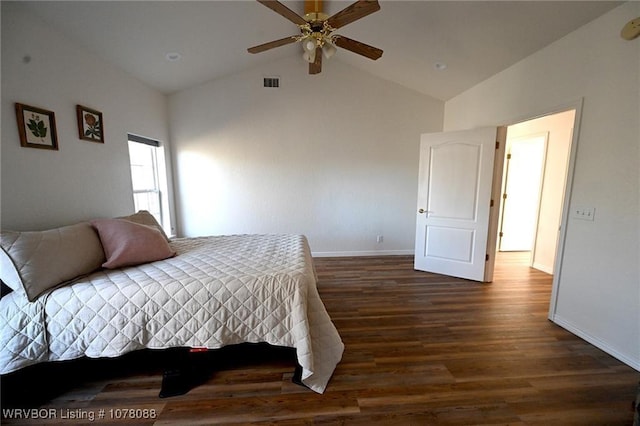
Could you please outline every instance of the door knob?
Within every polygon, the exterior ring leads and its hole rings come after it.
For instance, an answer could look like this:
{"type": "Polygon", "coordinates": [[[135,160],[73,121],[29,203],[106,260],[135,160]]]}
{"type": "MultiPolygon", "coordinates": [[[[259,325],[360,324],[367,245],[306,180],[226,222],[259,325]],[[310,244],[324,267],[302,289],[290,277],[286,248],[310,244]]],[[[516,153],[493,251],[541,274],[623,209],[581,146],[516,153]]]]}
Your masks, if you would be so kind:
{"type": "Polygon", "coordinates": [[[421,214],[425,214],[424,213],[428,214],[432,214],[434,212],[426,210],[422,208],[421,208],[417,211],[421,214]]]}

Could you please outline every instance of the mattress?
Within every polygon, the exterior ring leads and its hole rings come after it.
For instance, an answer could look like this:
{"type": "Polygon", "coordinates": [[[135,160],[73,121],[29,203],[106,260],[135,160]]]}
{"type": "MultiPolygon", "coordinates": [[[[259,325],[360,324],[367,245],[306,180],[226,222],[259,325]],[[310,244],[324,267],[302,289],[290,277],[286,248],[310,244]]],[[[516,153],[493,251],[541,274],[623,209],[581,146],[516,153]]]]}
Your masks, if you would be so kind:
{"type": "Polygon", "coordinates": [[[40,362],[75,359],[81,357],[114,357],[139,349],[162,349],[172,347],[192,347],[216,349],[231,344],[264,342],[275,345],[295,348],[298,362],[302,368],[302,382],[313,391],[323,393],[345,347],[318,294],[314,267],[306,238],[298,235],[237,235],[174,239],[169,243],[178,254],[170,259],[114,270],[102,270],[46,293],[30,303],[23,295],[12,293],[0,299],[0,375],[40,362]]]}

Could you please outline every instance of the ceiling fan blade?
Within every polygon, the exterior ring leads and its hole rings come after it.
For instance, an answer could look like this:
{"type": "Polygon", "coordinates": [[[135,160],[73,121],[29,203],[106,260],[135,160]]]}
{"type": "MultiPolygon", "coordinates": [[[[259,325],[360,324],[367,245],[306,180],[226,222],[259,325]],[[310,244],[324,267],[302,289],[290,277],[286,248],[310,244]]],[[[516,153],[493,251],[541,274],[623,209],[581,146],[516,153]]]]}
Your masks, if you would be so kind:
{"type": "Polygon", "coordinates": [[[309,74],[318,74],[321,72],[322,64],[322,59],[323,53],[321,47],[316,48],[316,49],[315,57],[315,61],[313,63],[309,63],[309,74]]]}
{"type": "Polygon", "coordinates": [[[335,29],[341,28],[341,27],[377,11],[380,10],[380,6],[377,0],[359,0],[329,18],[327,22],[329,26],[335,29]]]}
{"type": "Polygon", "coordinates": [[[273,41],[256,46],[247,49],[249,53],[258,53],[263,52],[270,49],[293,43],[297,41],[295,36],[288,37],[273,41]]]}
{"type": "Polygon", "coordinates": [[[383,52],[382,50],[374,47],[349,38],[340,35],[336,35],[333,40],[334,44],[340,47],[361,55],[373,60],[377,60],[382,56],[383,52]]]}
{"type": "Polygon", "coordinates": [[[260,3],[274,11],[292,22],[297,25],[304,25],[307,23],[301,16],[294,12],[283,4],[276,0],[256,0],[260,3]]]}

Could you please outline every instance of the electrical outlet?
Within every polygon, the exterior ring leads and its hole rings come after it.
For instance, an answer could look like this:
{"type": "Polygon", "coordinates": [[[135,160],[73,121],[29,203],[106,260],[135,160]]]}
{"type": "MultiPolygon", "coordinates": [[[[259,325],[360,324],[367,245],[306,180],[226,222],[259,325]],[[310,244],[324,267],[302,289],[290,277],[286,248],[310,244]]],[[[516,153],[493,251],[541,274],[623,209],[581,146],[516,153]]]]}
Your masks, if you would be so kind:
{"type": "Polygon", "coordinates": [[[595,208],[593,207],[574,207],[572,210],[572,217],[576,219],[584,220],[589,221],[594,221],[595,213],[595,208]]]}
{"type": "Polygon", "coordinates": [[[378,235],[376,239],[376,242],[379,243],[383,243],[384,239],[383,235],[378,235]]]}

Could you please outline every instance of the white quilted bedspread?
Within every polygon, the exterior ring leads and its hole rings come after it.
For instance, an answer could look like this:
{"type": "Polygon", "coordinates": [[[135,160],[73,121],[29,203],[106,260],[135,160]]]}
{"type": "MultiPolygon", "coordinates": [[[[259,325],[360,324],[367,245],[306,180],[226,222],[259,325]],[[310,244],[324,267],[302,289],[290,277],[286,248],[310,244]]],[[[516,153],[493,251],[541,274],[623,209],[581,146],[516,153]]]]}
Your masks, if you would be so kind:
{"type": "Polygon", "coordinates": [[[115,357],[131,351],[146,348],[160,349],[179,346],[215,348],[245,342],[266,342],[270,344],[296,348],[298,363],[303,367],[302,380],[312,390],[322,393],[343,353],[344,346],[320,299],[316,286],[315,273],[306,238],[292,235],[238,235],[175,239],[171,243],[177,257],[133,267],[99,271],[73,283],[45,294],[30,304],[22,294],[11,293],[0,300],[0,373],[5,374],[37,362],[74,359],[81,357],[115,357]]]}

